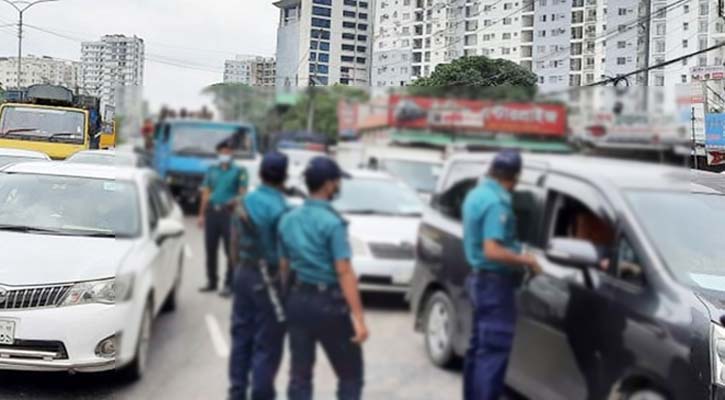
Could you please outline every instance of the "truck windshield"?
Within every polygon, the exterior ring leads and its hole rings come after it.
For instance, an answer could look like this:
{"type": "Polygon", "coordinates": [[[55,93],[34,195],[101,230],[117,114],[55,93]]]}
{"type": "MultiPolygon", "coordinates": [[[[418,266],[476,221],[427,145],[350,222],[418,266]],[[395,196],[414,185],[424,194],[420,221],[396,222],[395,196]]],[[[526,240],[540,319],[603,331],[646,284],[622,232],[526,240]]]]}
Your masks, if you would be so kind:
{"type": "Polygon", "coordinates": [[[80,144],[84,143],[85,123],[85,113],[78,111],[46,108],[15,106],[5,106],[0,117],[0,139],[20,139],[80,144]]]}
{"type": "Polygon", "coordinates": [[[241,127],[237,127],[213,126],[209,127],[203,126],[180,126],[172,129],[171,141],[171,149],[173,153],[183,155],[208,156],[216,156],[216,148],[218,144],[228,140],[238,155],[249,155],[253,154],[253,141],[249,130],[241,127]]]}

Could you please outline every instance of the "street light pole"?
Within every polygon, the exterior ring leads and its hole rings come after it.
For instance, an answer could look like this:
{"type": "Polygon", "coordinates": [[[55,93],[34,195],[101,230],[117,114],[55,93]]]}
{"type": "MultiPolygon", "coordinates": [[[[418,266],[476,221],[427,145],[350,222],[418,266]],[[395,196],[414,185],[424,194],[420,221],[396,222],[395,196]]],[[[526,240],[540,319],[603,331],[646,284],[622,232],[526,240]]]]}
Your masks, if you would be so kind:
{"type": "Polygon", "coordinates": [[[22,47],[23,31],[24,13],[33,6],[42,3],[55,2],[60,0],[38,0],[34,1],[16,0],[15,1],[9,0],[0,0],[12,6],[17,11],[19,16],[18,23],[18,45],[17,76],[17,88],[21,88],[22,62],[22,47]]]}

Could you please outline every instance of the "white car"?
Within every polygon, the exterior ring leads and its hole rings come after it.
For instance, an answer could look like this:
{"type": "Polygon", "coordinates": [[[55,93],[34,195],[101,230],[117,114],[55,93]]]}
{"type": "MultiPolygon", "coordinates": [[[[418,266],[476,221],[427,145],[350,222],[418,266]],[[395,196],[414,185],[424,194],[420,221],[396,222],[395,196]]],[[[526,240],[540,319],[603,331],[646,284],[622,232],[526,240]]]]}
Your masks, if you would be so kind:
{"type": "Polygon", "coordinates": [[[340,196],[332,205],[350,222],[348,228],[353,255],[352,264],[360,283],[361,290],[366,291],[394,292],[403,293],[407,291],[413,274],[415,259],[415,247],[419,225],[424,205],[416,192],[400,181],[384,173],[365,171],[350,171],[351,178],[343,180],[340,196]]]}
{"type": "Polygon", "coordinates": [[[45,153],[37,151],[26,150],[6,148],[0,148],[0,168],[7,165],[18,162],[29,161],[51,161],[50,157],[45,153]]]}
{"type": "Polygon", "coordinates": [[[0,170],[0,256],[0,369],[42,371],[93,372],[117,369],[137,379],[144,373],[153,318],[163,310],[175,309],[185,251],[182,215],[163,182],[151,170],[68,163],[33,163],[18,163],[0,170]]]}
{"type": "Polygon", "coordinates": [[[100,150],[84,150],[74,153],[64,161],[71,163],[91,164],[124,167],[133,167],[142,168],[151,166],[150,161],[142,154],[132,151],[100,150]]]}

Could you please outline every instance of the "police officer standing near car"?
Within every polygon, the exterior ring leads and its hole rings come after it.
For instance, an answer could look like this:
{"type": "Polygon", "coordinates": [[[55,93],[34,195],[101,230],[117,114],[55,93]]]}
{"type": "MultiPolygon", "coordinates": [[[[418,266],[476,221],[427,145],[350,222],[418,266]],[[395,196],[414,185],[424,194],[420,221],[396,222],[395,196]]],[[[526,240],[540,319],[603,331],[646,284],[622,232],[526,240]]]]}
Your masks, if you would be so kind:
{"type": "Polygon", "coordinates": [[[358,400],[362,397],[363,377],[363,364],[362,347],[368,336],[356,277],[351,265],[351,251],[348,239],[347,223],[334,209],[330,203],[340,191],[343,174],[336,162],[326,157],[317,157],[311,160],[304,173],[306,185],[310,194],[304,205],[288,213],[282,218],[279,228],[279,241],[283,278],[291,271],[291,276],[284,279],[289,283],[289,291],[286,303],[287,318],[291,355],[291,368],[288,395],[289,400],[311,400],[313,396],[313,372],[315,360],[316,344],[320,343],[338,378],[337,398],[341,400],[358,400]]]}
{"type": "Polygon", "coordinates": [[[223,288],[220,294],[225,297],[231,295],[232,264],[229,250],[231,213],[236,199],[246,191],[248,183],[248,175],[246,169],[235,164],[233,160],[233,149],[228,141],[223,141],[217,145],[216,149],[218,153],[218,164],[211,166],[205,175],[201,188],[201,199],[198,220],[198,225],[204,229],[206,260],[207,284],[200,289],[201,292],[212,292],[217,290],[218,282],[218,250],[220,241],[222,242],[227,256],[228,263],[223,288]]]}
{"type": "Polygon", "coordinates": [[[493,160],[486,178],[466,196],[463,206],[464,246],[466,257],[473,270],[465,284],[474,308],[471,341],[464,365],[464,400],[498,400],[503,392],[505,374],[513,341],[516,317],[515,292],[523,272],[538,274],[541,269],[533,255],[522,254],[522,247],[518,240],[516,229],[516,218],[513,212],[511,195],[518,181],[522,166],[521,156],[518,151],[506,149],[499,152],[493,160]]]}
{"type": "Polygon", "coordinates": [[[273,152],[264,156],[260,168],[261,185],[255,190],[242,198],[237,206],[232,223],[232,255],[235,266],[233,291],[234,295],[231,323],[232,343],[229,374],[231,385],[229,393],[229,400],[246,400],[251,371],[251,400],[273,400],[276,396],[274,383],[283,352],[284,314],[279,282],[279,261],[277,241],[277,228],[280,218],[287,209],[283,186],[287,177],[288,159],[284,154],[273,152]]]}

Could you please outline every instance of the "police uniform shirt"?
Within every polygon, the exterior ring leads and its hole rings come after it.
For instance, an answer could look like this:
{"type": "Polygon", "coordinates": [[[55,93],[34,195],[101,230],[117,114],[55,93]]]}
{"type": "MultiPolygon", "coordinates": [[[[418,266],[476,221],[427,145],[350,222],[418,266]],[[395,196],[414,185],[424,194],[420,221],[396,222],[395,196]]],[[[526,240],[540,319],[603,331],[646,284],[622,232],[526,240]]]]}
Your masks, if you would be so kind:
{"type": "Polygon", "coordinates": [[[239,193],[242,188],[247,188],[248,184],[248,175],[246,169],[238,166],[231,162],[226,169],[222,169],[221,165],[217,165],[210,167],[203,180],[202,187],[210,190],[211,194],[209,200],[210,204],[214,206],[221,206],[233,200],[239,193]]]}
{"type": "MultiPolygon", "coordinates": [[[[237,228],[244,233],[238,240],[242,243],[239,249],[240,260],[250,261],[264,258],[269,265],[277,265],[279,260],[277,241],[277,228],[280,219],[287,209],[287,203],[282,193],[278,190],[267,185],[261,185],[255,190],[245,196],[242,200],[244,208],[254,227],[255,232],[245,232],[242,227],[237,228]]],[[[238,219],[234,219],[235,223],[241,223],[238,219]]]]}
{"type": "Polygon", "coordinates": [[[351,258],[351,251],[348,239],[346,221],[334,210],[329,202],[320,200],[308,199],[302,206],[290,212],[283,216],[279,226],[279,238],[280,256],[290,261],[291,269],[295,271],[298,280],[310,284],[336,284],[338,280],[334,262],[351,258]]]}
{"type": "Polygon", "coordinates": [[[506,265],[488,260],[483,252],[483,245],[485,241],[494,240],[510,250],[517,253],[521,252],[521,244],[517,241],[516,220],[512,207],[510,193],[495,180],[487,178],[467,195],[463,205],[464,247],[467,260],[474,270],[482,270],[496,272],[510,273],[515,271],[506,265]]]}

